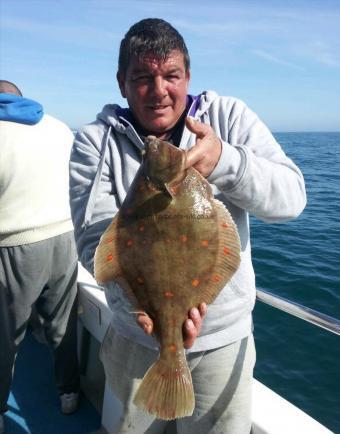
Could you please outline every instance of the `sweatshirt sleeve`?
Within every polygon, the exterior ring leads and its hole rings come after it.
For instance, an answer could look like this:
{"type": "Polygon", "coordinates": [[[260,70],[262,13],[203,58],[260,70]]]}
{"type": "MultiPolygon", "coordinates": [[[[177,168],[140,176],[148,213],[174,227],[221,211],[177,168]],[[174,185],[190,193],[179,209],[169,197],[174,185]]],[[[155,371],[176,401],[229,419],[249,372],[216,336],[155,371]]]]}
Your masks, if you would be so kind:
{"type": "Polygon", "coordinates": [[[97,189],[90,202],[89,199],[96,175],[101,157],[101,144],[105,135],[105,127],[102,125],[92,124],[79,131],[77,134],[73,144],[70,161],[70,199],[71,213],[75,231],[75,236],[79,258],[83,266],[93,275],[93,264],[94,254],[102,234],[105,230],[112,220],[118,209],[114,181],[108,162],[109,154],[108,150],[106,153],[103,169],[97,189]],[[87,216],[87,220],[85,223],[85,216],[87,216]]]}
{"type": "Polygon", "coordinates": [[[235,98],[230,108],[227,102],[222,100],[212,119],[211,125],[222,140],[222,151],[219,162],[208,179],[209,182],[216,185],[229,201],[266,222],[281,222],[297,217],[302,211],[306,204],[306,195],[303,175],[299,169],[285,153],[267,128],[254,113],[243,103],[235,98]]]}

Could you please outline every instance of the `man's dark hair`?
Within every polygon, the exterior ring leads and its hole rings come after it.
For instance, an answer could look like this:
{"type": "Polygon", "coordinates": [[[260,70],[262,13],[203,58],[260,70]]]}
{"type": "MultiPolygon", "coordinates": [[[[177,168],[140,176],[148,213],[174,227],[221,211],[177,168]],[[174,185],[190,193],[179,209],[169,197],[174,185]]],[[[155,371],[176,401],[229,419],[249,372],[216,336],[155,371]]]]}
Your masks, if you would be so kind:
{"type": "Polygon", "coordinates": [[[125,75],[132,55],[141,58],[150,54],[155,58],[164,62],[172,50],[178,50],[183,54],[186,71],[190,69],[190,60],[189,53],[183,38],[176,29],[167,22],[161,19],[154,18],[150,18],[139,21],[130,28],[121,42],[119,54],[118,72],[125,75]]]}
{"type": "Polygon", "coordinates": [[[9,93],[14,94],[18,96],[22,96],[22,94],[19,88],[14,84],[6,80],[0,80],[0,93],[9,93]]]}

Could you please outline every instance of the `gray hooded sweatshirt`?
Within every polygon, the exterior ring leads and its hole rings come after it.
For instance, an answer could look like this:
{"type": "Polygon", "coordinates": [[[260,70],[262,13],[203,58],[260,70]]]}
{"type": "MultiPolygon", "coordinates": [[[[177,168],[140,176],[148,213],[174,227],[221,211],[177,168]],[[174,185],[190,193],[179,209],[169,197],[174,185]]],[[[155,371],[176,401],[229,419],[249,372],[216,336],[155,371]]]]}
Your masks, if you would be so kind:
{"type": "MultiPolygon", "coordinates": [[[[241,242],[241,265],[231,280],[208,308],[208,312],[202,326],[201,332],[190,352],[204,351],[232,343],[249,335],[252,330],[252,312],[255,301],[255,278],[251,257],[249,213],[268,223],[282,222],[297,217],[305,207],[306,196],[303,176],[297,166],[285,154],[268,129],[242,101],[232,97],[221,97],[212,91],[205,91],[198,97],[193,98],[188,114],[200,122],[209,123],[222,142],[222,152],[218,164],[208,178],[216,198],[223,202],[230,212],[238,228],[241,242]]],[[[120,207],[141,163],[141,152],[145,146],[126,116],[127,111],[116,105],[106,105],[95,121],[79,130],[74,141],[70,164],[70,193],[71,209],[80,261],[89,272],[93,275],[93,259],[100,237],[120,207]]],[[[136,323],[136,316],[118,284],[111,283],[104,287],[108,303],[113,313],[112,324],[116,331],[125,337],[148,347],[157,348],[157,343],[154,338],[146,335],[136,323]]],[[[195,143],[195,135],[185,127],[179,147],[188,151],[195,143]]]]}

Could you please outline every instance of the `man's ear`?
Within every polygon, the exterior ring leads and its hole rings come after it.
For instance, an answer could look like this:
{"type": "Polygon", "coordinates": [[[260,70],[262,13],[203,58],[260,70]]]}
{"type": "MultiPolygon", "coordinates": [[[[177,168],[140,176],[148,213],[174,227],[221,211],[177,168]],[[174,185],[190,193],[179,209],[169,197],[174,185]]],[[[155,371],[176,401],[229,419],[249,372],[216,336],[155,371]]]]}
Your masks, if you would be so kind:
{"type": "Polygon", "coordinates": [[[123,98],[126,98],[125,85],[125,78],[123,74],[123,73],[118,71],[116,75],[116,76],[118,83],[121,94],[123,98]]]}

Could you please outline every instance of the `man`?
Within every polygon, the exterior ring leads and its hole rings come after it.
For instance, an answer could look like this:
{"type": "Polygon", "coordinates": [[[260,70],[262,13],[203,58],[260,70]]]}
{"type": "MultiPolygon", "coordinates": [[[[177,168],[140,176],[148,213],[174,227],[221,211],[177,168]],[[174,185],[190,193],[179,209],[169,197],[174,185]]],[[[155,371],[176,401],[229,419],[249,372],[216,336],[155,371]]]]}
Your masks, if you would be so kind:
{"type": "Polygon", "coordinates": [[[43,321],[46,339],[53,351],[56,383],[60,394],[62,413],[70,413],[76,410],[78,401],[79,379],[77,356],[76,325],[77,259],[73,228],[70,213],[68,189],[69,179],[68,165],[73,135],[67,126],[58,120],[44,113],[41,105],[33,100],[23,98],[21,92],[14,84],[4,80],[0,80],[0,292],[0,432],[4,430],[4,415],[12,379],[12,371],[18,347],[24,337],[33,304],[43,321]]]}
{"type": "MultiPolygon", "coordinates": [[[[207,91],[198,96],[189,96],[190,62],[189,56],[183,37],[168,23],[159,19],[145,19],[132,26],[121,42],[117,78],[122,96],[127,99],[129,109],[124,109],[116,105],[106,105],[95,122],[78,131],[71,155],[71,208],[80,259],[86,268],[93,273],[93,256],[101,236],[122,203],[140,164],[144,136],[151,135],[168,140],[188,152],[188,167],[193,166],[211,183],[216,198],[224,202],[237,224],[241,241],[241,265],[232,279],[206,311],[206,305],[192,308],[183,330],[188,362],[192,372],[196,403],[193,416],[177,420],[177,431],[181,434],[199,433],[248,434],[251,428],[251,390],[253,369],[255,360],[251,313],[255,302],[255,281],[251,258],[248,213],[268,222],[277,222],[297,217],[304,208],[306,200],[303,176],[298,168],[284,153],[267,128],[249,108],[238,99],[218,96],[215,92],[207,91]]],[[[132,403],[134,392],[146,370],[156,358],[156,343],[152,336],[152,320],[146,316],[139,315],[136,322],[132,310],[120,288],[114,284],[105,288],[108,302],[113,312],[112,324],[102,345],[101,354],[107,377],[114,391],[123,404],[124,412],[117,433],[161,433],[167,424],[141,412],[132,403]]]]}

